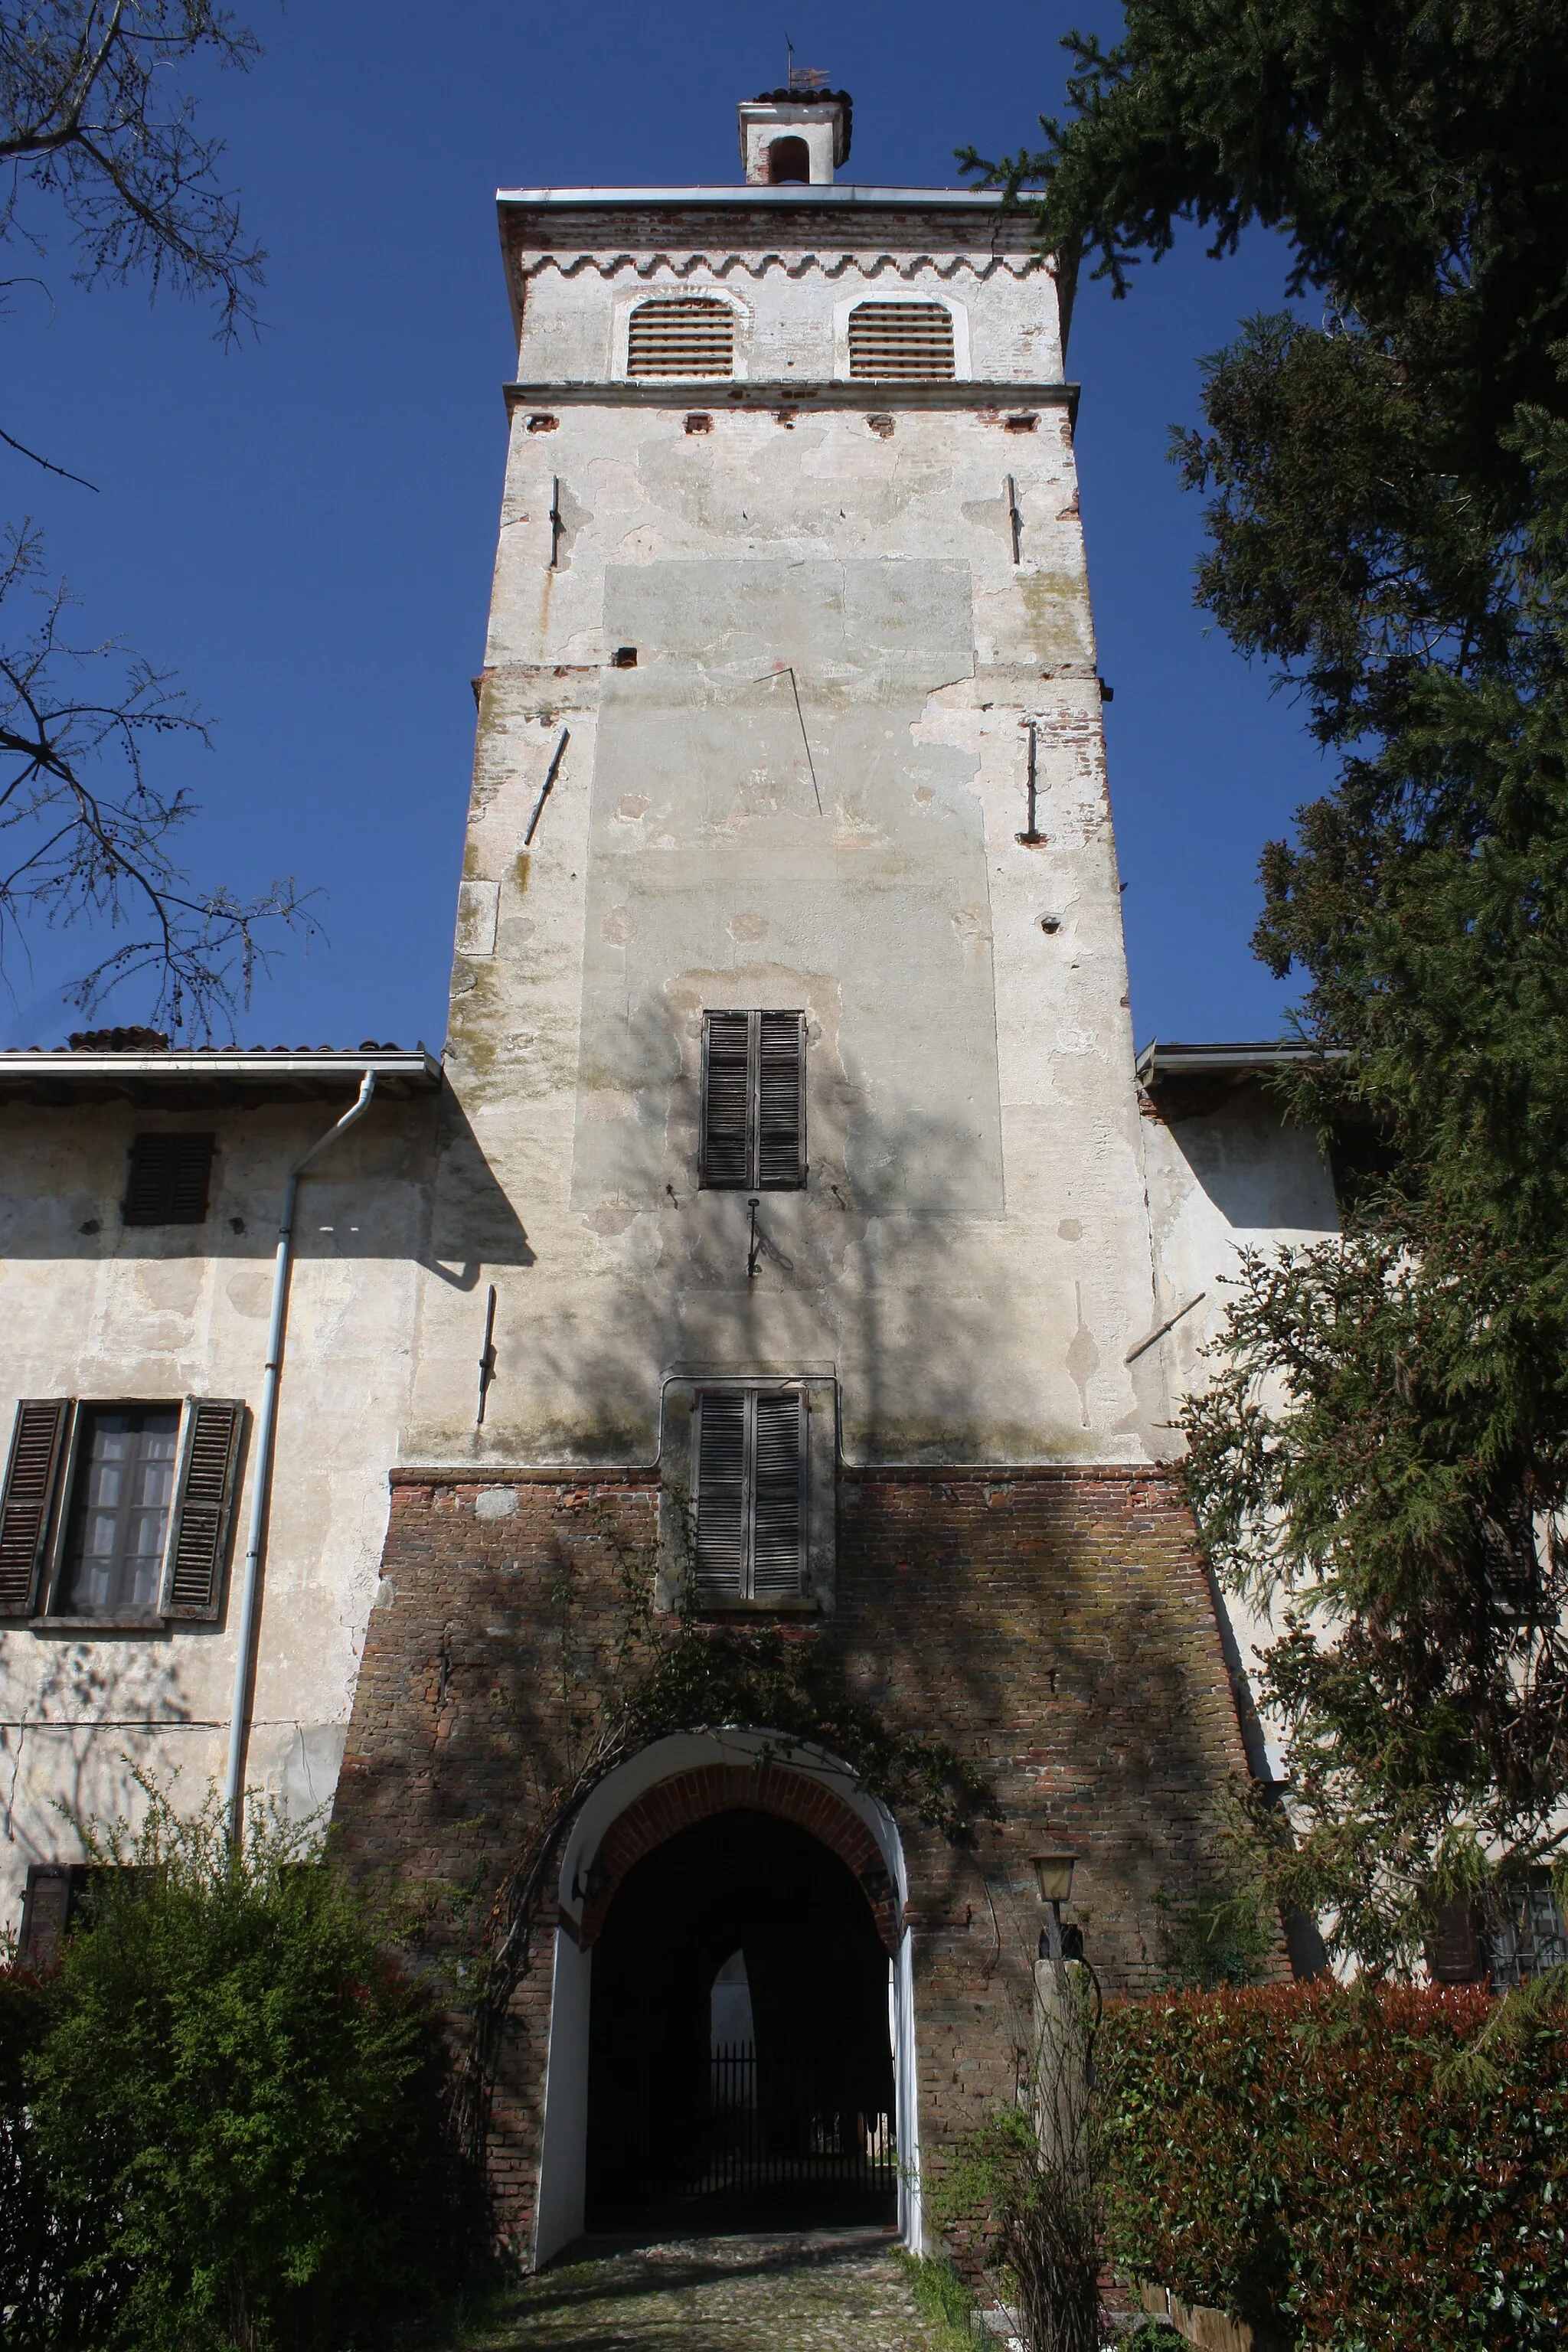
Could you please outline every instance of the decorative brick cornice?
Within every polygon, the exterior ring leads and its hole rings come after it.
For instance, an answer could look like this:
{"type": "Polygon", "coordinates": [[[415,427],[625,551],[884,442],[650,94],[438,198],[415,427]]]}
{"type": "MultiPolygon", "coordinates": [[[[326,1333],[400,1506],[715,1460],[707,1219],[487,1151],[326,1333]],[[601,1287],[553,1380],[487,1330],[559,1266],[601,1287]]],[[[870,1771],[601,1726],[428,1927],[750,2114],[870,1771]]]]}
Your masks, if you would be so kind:
{"type": "Polygon", "coordinates": [[[816,272],[832,279],[850,274],[870,280],[888,274],[907,280],[928,275],[949,281],[963,273],[982,280],[1001,273],[1021,278],[1045,266],[1031,255],[970,252],[942,256],[923,252],[900,257],[879,252],[775,250],[752,253],[715,251],[587,252],[565,256],[552,251],[519,251],[518,272],[525,279],[552,269],[567,278],[590,270],[607,279],[627,274],[647,279],[668,276],[683,281],[696,273],[721,278],[738,273],[758,280],[773,270],[798,279],[816,272]]]}
{"type": "Polygon", "coordinates": [[[866,1895],[885,1948],[893,1953],[901,1931],[894,1889],[879,1847],[865,1823],[842,1799],[806,1773],[770,1760],[751,1766],[713,1765],[685,1772],[656,1784],[618,1816],[602,1838],[594,1864],[595,1893],[584,1901],[578,1940],[585,1949],[597,1940],[616,1891],[635,1864],[679,1832],[728,1811],[741,1809],[764,1811],[792,1822],[814,1835],[844,1861],[866,1895]]]}

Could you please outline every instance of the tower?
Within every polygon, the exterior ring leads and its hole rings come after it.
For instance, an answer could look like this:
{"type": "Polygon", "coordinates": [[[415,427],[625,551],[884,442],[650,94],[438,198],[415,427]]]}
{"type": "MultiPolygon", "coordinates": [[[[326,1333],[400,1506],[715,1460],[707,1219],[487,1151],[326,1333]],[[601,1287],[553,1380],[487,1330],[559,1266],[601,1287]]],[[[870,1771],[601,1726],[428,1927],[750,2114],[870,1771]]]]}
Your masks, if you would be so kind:
{"type": "MultiPolygon", "coordinates": [[[[1153,1965],[1156,1899],[1201,1877],[1214,1789],[1242,1755],[1217,1636],[1180,1495],[1161,1465],[1162,1375],[1125,963],[1064,348],[1069,289],[994,194],[847,185],[848,98],[790,89],[741,106],[741,185],[502,191],[499,216],[519,343],[451,991],[447,1110],[430,1213],[408,1429],[338,1802],[348,1848],[457,1885],[500,1864],[534,1790],[566,1771],[575,1720],[573,1607],[606,1618],[627,1562],[657,1573],[655,1616],[771,1625],[818,1644],[902,1727],[950,1738],[994,1773],[1001,1813],[980,1854],[964,1858],[871,1800],[831,1755],[781,1760],[763,1723],[695,1731],[628,1760],[577,1815],[515,2011],[496,2110],[499,2177],[519,2252],[543,2259],[629,2185],[605,2155],[682,2099],[681,2021],[713,1983],[749,1983],[760,2041],[783,1947],[734,1896],[736,1811],[825,1843],[869,1906],[843,1969],[892,1971],[887,2124],[903,2160],[903,2222],[918,2239],[918,2153],[1008,2097],[1036,1919],[1031,1853],[1072,1851],[1103,1974],[1135,1984],[1153,1965]],[[626,1921],[690,1919],[719,1921],[639,1957],[626,1921]]],[[[777,1827],[779,1875],[832,1909],[814,1862],[777,1827]]]]}

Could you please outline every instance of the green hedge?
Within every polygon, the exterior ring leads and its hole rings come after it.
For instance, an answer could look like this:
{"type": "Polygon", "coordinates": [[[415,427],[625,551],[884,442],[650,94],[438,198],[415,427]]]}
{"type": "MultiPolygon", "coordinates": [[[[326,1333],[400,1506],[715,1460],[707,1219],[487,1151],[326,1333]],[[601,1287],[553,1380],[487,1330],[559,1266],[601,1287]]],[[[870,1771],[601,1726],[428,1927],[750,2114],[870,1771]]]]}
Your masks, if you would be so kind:
{"type": "Polygon", "coordinates": [[[1294,1985],[1171,1995],[1108,2010],[1104,2029],[1110,2253],[1119,2269],[1253,2323],[1273,2320],[1288,2338],[1343,2352],[1440,2352],[1557,2346],[1568,2328],[1568,2002],[1547,2005],[1489,2052],[1489,2080],[1445,2077],[1442,2064],[1478,2032],[1497,2006],[1479,1991],[1294,1985]]]}
{"type": "Polygon", "coordinates": [[[88,1917],[44,1973],[0,1969],[0,2340],[13,2352],[337,2352],[348,2343],[384,2343],[386,2321],[439,2294],[465,2252],[460,2189],[438,2141],[441,2050],[428,2000],[383,1958],[378,1924],[329,1866],[300,1863],[293,1833],[256,1827],[243,1855],[229,1856],[216,1811],[182,1822],[161,1799],[141,1840],[97,1875],[88,1917]]]}

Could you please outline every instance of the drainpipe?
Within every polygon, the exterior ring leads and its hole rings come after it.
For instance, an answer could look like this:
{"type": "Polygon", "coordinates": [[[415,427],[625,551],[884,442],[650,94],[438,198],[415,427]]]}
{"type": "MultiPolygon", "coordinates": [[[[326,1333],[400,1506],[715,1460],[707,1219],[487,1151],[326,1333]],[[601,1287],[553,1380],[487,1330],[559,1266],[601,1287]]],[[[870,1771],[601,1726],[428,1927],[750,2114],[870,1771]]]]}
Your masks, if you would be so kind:
{"type": "Polygon", "coordinates": [[[230,1844],[237,1848],[243,1837],[243,1777],[247,1742],[247,1701],[254,1662],[262,1555],[270,1494],[278,1397],[286,1325],[295,1209],[300,1179],[311,1163],[366,1112],[375,1089],[375,1074],[365,1070],[356,1102],[289,1171],[284,1190],[275,1265],[267,1362],[257,1423],[255,1470],[237,1624],[236,1669],[227,1753],[225,1796],[230,1844]]]}

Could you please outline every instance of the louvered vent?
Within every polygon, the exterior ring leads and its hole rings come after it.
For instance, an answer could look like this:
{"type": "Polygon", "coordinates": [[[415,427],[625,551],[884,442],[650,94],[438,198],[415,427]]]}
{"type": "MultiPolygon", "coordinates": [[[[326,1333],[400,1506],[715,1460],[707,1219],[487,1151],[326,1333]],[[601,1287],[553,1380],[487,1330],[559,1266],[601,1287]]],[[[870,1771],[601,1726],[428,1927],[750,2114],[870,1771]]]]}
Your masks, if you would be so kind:
{"type": "Polygon", "coordinates": [[[889,381],[951,380],[956,375],[952,314],[942,304],[931,303],[869,301],[858,305],[850,313],[848,328],[850,377],[889,381]]]}
{"type": "Polygon", "coordinates": [[[733,373],[734,314],[730,305],[710,297],[652,298],[637,305],[630,316],[627,373],[633,377],[664,377],[686,380],[731,377],[733,373]]]}

